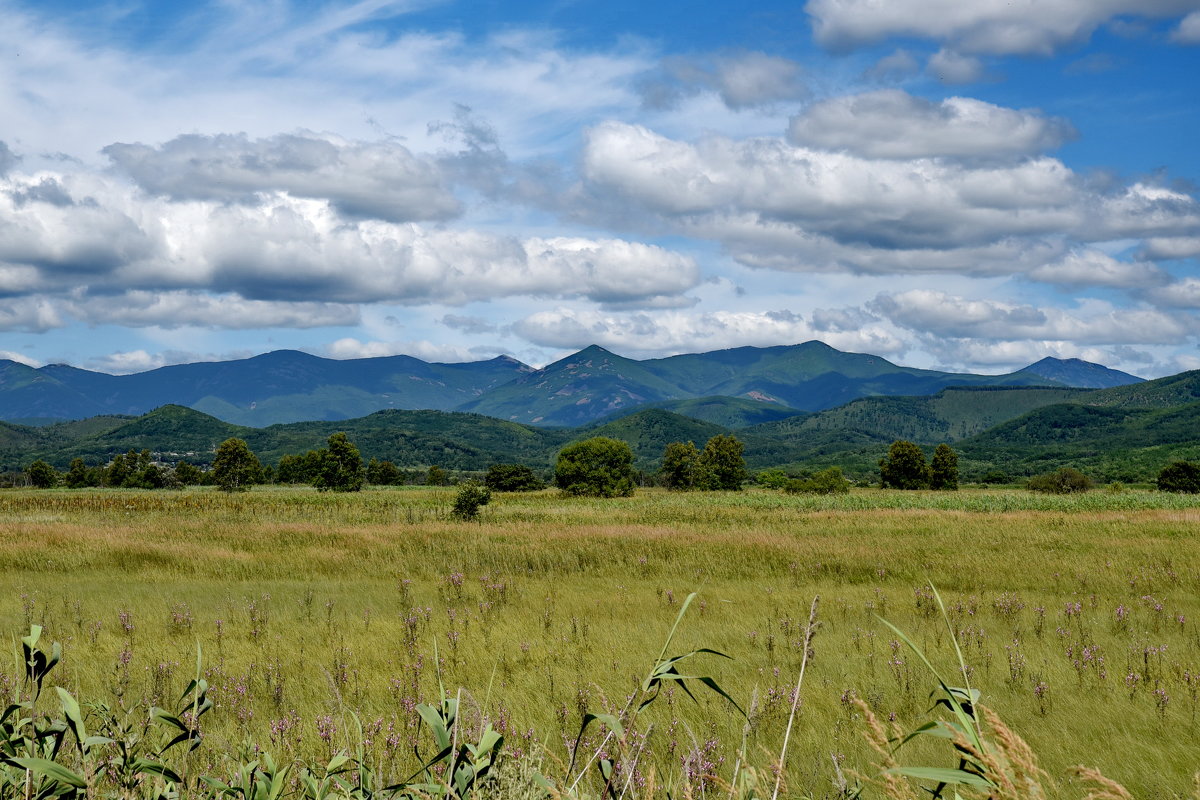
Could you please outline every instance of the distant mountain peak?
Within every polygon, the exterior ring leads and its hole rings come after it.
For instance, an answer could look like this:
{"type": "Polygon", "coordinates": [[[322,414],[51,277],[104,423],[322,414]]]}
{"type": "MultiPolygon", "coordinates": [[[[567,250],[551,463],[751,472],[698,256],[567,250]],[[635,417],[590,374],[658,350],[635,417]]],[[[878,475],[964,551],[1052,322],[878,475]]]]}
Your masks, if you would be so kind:
{"type": "Polygon", "coordinates": [[[1098,389],[1107,388],[1143,382],[1142,378],[1077,358],[1060,359],[1053,357],[1046,357],[1013,374],[1032,374],[1073,387],[1098,389]]]}

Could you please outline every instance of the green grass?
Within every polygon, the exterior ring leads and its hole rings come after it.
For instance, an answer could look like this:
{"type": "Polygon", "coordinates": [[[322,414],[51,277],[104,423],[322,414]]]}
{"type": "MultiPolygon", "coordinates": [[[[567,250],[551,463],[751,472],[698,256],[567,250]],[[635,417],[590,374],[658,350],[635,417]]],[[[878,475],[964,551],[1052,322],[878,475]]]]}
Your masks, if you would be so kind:
{"type": "MultiPolygon", "coordinates": [[[[208,759],[251,737],[287,757],[323,755],[356,739],[351,710],[367,725],[368,753],[384,770],[403,778],[413,768],[412,744],[430,748],[412,705],[436,700],[438,683],[464,691],[464,711],[503,727],[507,746],[563,760],[584,713],[619,709],[651,664],[686,594],[700,591],[675,642],[679,650],[710,646],[734,657],[700,662],[751,714],[749,754],[763,768],[778,754],[801,655],[797,645],[812,597],[821,595],[820,622],[785,772],[795,796],[833,797],[833,762],[869,775],[875,758],[866,746],[854,696],[909,729],[927,718],[933,680],[876,617],[883,616],[903,629],[948,673],[954,660],[944,625],[923,591],[928,580],[939,586],[983,700],[1032,743],[1045,768],[1067,788],[1066,768],[1079,762],[1100,767],[1139,797],[1186,797],[1196,768],[1200,693],[1200,549],[1196,545],[1200,500],[1139,491],[1049,497],[1011,489],[947,493],[858,490],[841,497],[788,496],[768,491],[698,494],[641,491],[633,498],[601,501],[560,497],[556,492],[494,496],[477,524],[450,520],[454,490],[421,487],[336,495],[301,489],[271,489],[230,496],[210,491],[11,491],[0,495],[0,625],[16,639],[34,621],[64,645],[65,659],[53,678],[82,697],[161,701],[184,688],[199,643],[217,707],[209,719],[208,759]],[[338,730],[325,741],[316,724],[327,716],[338,730]]],[[[699,747],[728,778],[745,721],[713,695],[692,702],[678,690],[646,710],[658,775],[678,774],[685,755],[699,747]]],[[[15,681],[15,670],[0,666],[0,688],[15,681]]]]}

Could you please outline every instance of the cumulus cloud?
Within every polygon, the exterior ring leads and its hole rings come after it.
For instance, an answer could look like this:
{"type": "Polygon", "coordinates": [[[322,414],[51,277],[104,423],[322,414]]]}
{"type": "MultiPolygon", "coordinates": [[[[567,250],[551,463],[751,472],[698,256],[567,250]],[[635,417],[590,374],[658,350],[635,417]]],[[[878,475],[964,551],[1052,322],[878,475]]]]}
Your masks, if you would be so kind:
{"type": "Polygon", "coordinates": [[[0,305],[0,331],[21,331],[39,333],[62,327],[66,324],[58,308],[46,297],[21,297],[19,298],[7,298],[0,305]]]}
{"type": "MultiPolygon", "coordinates": [[[[174,200],[148,196],[123,184],[88,175],[55,177],[69,194],[87,199],[69,204],[13,199],[32,186],[44,186],[47,177],[0,180],[0,212],[8,223],[0,228],[0,290],[10,293],[69,292],[85,287],[93,293],[185,291],[235,295],[245,301],[315,303],[307,308],[323,324],[343,324],[351,312],[328,304],[384,302],[458,304],[507,296],[578,297],[616,305],[659,304],[698,285],[700,272],[691,258],[657,246],[621,240],[560,237],[522,239],[468,229],[429,229],[410,223],[347,219],[327,202],[278,193],[260,195],[254,203],[229,204],[206,200],[174,200]]],[[[256,314],[255,306],[225,304],[226,318],[219,303],[192,311],[209,319],[233,319],[256,314]]],[[[265,318],[300,320],[299,306],[259,306],[265,318]]],[[[178,296],[167,295],[145,318],[165,316],[178,296]]]]}
{"type": "Polygon", "coordinates": [[[483,318],[465,315],[446,314],[439,320],[442,325],[469,334],[495,333],[498,329],[495,324],[483,318]]]}
{"type": "Polygon", "coordinates": [[[1200,326],[1194,318],[1150,309],[1109,309],[1083,316],[1074,315],[1061,309],[1036,307],[992,300],[972,300],[932,290],[911,290],[893,294],[881,294],[869,306],[871,310],[900,326],[921,334],[958,339],[1059,341],[1093,345],[1114,344],[1175,344],[1196,333],[1200,326]]]}
{"type": "Polygon", "coordinates": [[[128,374],[147,371],[169,365],[213,361],[236,357],[245,357],[245,354],[220,356],[211,354],[205,355],[190,352],[169,350],[155,353],[151,353],[144,349],[120,351],[89,359],[87,363],[88,368],[110,374],[128,374]]]}
{"type": "Polygon", "coordinates": [[[194,291],[169,291],[165,292],[131,291],[116,295],[91,297],[85,300],[72,301],[66,304],[72,316],[92,324],[113,324],[134,327],[156,327],[168,329],[183,327],[193,327],[235,330],[278,327],[298,329],[354,325],[360,322],[359,308],[354,305],[314,302],[277,302],[246,299],[233,294],[211,295],[194,291]]]}
{"type": "Polygon", "coordinates": [[[1147,293],[1147,297],[1157,305],[1168,308],[1200,310],[1200,278],[1189,277],[1172,283],[1150,289],[1147,293]]]}
{"type": "Polygon", "coordinates": [[[141,144],[111,144],[102,151],[145,191],[179,200],[211,200],[256,203],[259,193],[284,192],[292,196],[325,199],[341,213],[352,218],[373,218],[391,221],[438,220],[456,216],[461,208],[434,161],[417,157],[395,141],[357,142],[305,132],[252,140],[243,134],[206,136],[196,134],[180,136],[157,148],[141,144]]]}
{"type": "Polygon", "coordinates": [[[954,51],[943,48],[930,57],[926,67],[926,73],[944,84],[951,85],[958,85],[978,82],[984,79],[986,75],[986,70],[982,61],[976,57],[963,55],[954,51]]]}
{"type": "Polygon", "coordinates": [[[15,166],[20,159],[15,155],[4,141],[0,141],[0,176],[3,176],[15,166]]]}
{"type": "Polygon", "coordinates": [[[1193,0],[1045,0],[1035,4],[1005,0],[893,0],[883,3],[872,0],[809,0],[805,9],[812,18],[815,37],[825,46],[841,49],[854,48],[894,36],[920,37],[951,43],[958,52],[1006,54],[1051,54],[1065,45],[1087,39],[1098,26],[1117,17],[1174,18],[1195,10],[1193,0]]]}
{"type": "Polygon", "coordinates": [[[1141,252],[1141,256],[1154,260],[1171,260],[1188,258],[1200,256],[1200,236],[1188,237],[1153,237],[1146,240],[1141,252]]]}
{"type": "Polygon", "coordinates": [[[1037,267],[1028,273],[1031,279],[1066,286],[1099,286],[1128,289],[1149,287],[1169,280],[1167,274],[1155,265],[1144,262],[1127,262],[1118,260],[1097,249],[1074,250],[1060,260],[1037,267]]]}
{"type": "Polygon", "coordinates": [[[844,330],[818,330],[801,315],[787,310],[760,312],[715,311],[711,312],[674,312],[619,314],[559,308],[532,314],[513,325],[514,332],[537,345],[559,348],[578,348],[597,343],[624,353],[636,353],[656,356],[744,346],[765,346],[819,339],[841,349],[886,354],[903,351],[906,345],[880,325],[844,330]]]}
{"type": "Polygon", "coordinates": [[[1200,203],[1185,193],[1143,183],[1102,191],[1086,184],[1059,160],[1043,156],[998,163],[937,158],[883,159],[794,145],[775,138],[735,139],[713,135],[691,143],[670,139],[641,126],[608,121],[587,131],[581,169],[596,214],[623,214],[626,223],[644,225],[655,219],[668,230],[720,241],[748,265],[793,269],[840,269],[865,272],[931,272],[951,270],[974,274],[1025,271],[1061,257],[1067,243],[1159,236],[1193,236],[1200,230],[1200,203]],[[974,255],[1004,252],[1023,256],[1007,267],[996,257],[971,264],[974,255]]]}
{"type": "Polygon", "coordinates": [[[673,107],[684,97],[703,91],[714,91],[728,108],[738,110],[785,101],[807,98],[808,91],[800,65],[792,60],[759,52],[746,52],[698,58],[677,57],[665,60],[658,70],[642,81],[640,88],[645,106],[662,109],[673,107]]]}
{"type": "Polygon", "coordinates": [[[1035,154],[1055,148],[1076,135],[1074,128],[1065,119],[1047,116],[1036,110],[1016,110],[965,97],[953,97],[937,102],[913,96],[901,90],[883,90],[839,97],[813,104],[791,120],[788,137],[795,144],[831,150],[843,150],[867,157],[909,159],[939,156],[997,158],[1035,154]]]}
{"type": "Polygon", "coordinates": [[[1171,34],[1171,39],[1176,42],[1189,45],[1200,44],[1200,11],[1193,11],[1180,22],[1178,26],[1171,34]]]}
{"type": "Polygon", "coordinates": [[[875,81],[883,81],[902,80],[917,74],[920,70],[920,65],[916,57],[907,50],[901,48],[888,55],[883,57],[864,73],[865,78],[875,81]]]}

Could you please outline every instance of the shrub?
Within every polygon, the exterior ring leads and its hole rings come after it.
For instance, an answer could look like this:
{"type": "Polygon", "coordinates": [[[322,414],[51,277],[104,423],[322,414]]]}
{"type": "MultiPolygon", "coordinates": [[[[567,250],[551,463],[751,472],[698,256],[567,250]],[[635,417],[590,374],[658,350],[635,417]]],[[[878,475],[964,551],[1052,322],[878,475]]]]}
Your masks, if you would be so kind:
{"type": "Polygon", "coordinates": [[[174,474],[177,481],[182,485],[198,485],[201,481],[203,476],[200,469],[186,461],[179,461],[174,468],[174,474]]]}
{"type": "Polygon", "coordinates": [[[454,505],[451,513],[453,517],[462,520],[472,520],[476,519],[482,506],[487,505],[491,498],[491,490],[473,480],[468,480],[460,484],[455,499],[454,505]]]}
{"type": "Polygon", "coordinates": [[[489,467],[484,479],[485,486],[492,491],[505,492],[537,491],[545,488],[545,484],[534,472],[531,468],[523,464],[494,464],[489,467]]]}
{"type": "Polygon", "coordinates": [[[558,486],[565,492],[572,495],[606,497],[629,496],[633,494],[637,476],[633,466],[633,453],[627,443],[605,437],[594,437],[567,446],[559,452],[556,462],[555,479],[558,486]]]}
{"type": "Polygon", "coordinates": [[[1186,461],[1176,461],[1163,468],[1157,477],[1157,486],[1160,491],[1183,493],[1200,493],[1200,466],[1186,461]]]}
{"type": "Polygon", "coordinates": [[[1049,493],[1063,494],[1085,492],[1092,488],[1093,484],[1092,480],[1078,470],[1070,467],[1065,467],[1050,473],[1046,473],[1031,477],[1027,482],[1027,486],[1030,490],[1049,493]]]}
{"type": "Polygon", "coordinates": [[[792,494],[810,493],[824,495],[849,493],[851,486],[850,481],[845,478],[840,467],[834,466],[818,472],[808,479],[795,479],[787,481],[783,488],[784,493],[792,494]]]}
{"type": "Polygon", "coordinates": [[[892,443],[886,456],[880,461],[881,487],[908,490],[926,489],[930,487],[931,479],[931,471],[921,448],[912,442],[904,440],[897,440],[892,443]]]}
{"type": "Polygon", "coordinates": [[[397,485],[403,482],[403,474],[394,462],[387,460],[379,460],[372,458],[366,466],[366,482],[373,485],[397,485]]]}
{"type": "Polygon", "coordinates": [[[781,469],[776,468],[759,472],[755,477],[755,482],[764,487],[775,489],[782,489],[788,484],[790,480],[788,475],[781,469]]]}

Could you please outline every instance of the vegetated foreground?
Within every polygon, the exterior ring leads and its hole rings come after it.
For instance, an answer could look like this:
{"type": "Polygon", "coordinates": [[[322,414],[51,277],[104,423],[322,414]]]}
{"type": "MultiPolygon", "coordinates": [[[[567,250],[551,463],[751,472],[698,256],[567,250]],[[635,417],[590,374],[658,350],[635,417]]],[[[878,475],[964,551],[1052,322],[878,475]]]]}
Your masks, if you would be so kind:
{"type": "MultiPolygon", "coordinates": [[[[1200,499],[1135,491],[1052,497],[1011,490],[942,493],[860,490],[838,497],[795,497],[760,491],[690,494],[647,491],[614,500],[569,499],[553,491],[496,495],[475,524],[451,520],[452,489],[411,488],[332,496],[308,490],[260,490],[232,496],[214,492],[62,491],[0,492],[0,625],[15,638],[37,623],[64,648],[64,660],[48,680],[85,701],[173,706],[195,670],[197,642],[216,708],[207,716],[198,767],[221,773],[226,756],[252,741],[281,760],[322,758],[357,747],[390,782],[407,778],[438,750],[415,705],[439,702],[439,683],[460,700],[463,720],[489,720],[504,737],[506,752],[544,753],[544,774],[561,779],[584,714],[617,713],[643,680],[689,591],[699,591],[667,655],[706,646],[733,657],[697,656],[680,670],[713,677],[749,715],[749,723],[716,693],[666,688],[638,723],[650,738],[634,779],[699,790],[707,774],[729,779],[745,734],[748,760],[768,769],[780,751],[802,656],[804,627],[813,595],[821,595],[820,621],[787,754],[787,796],[838,797],[837,783],[879,772],[856,699],[908,731],[929,719],[935,679],[879,617],[904,630],[946,676],[955,672],[953,646],[927,584],[938,587],[981,700],[1024,737],[1067,797],[1083,796],[1066,772],[1075,763],[1098,767],[1140,797],[1187,797],[1200,762],[1200,546],[1200,499]]],[[[955,767],[945,747],[915,743],[901,750],[901,762],[955,767]]],[[[0,670],[0,689],[11,695],[20,681],[19,660],[0,670]]],[[[585,737],[595,748],[605,730],[594,723],[585,737]]]]}

